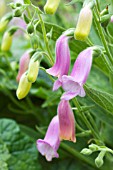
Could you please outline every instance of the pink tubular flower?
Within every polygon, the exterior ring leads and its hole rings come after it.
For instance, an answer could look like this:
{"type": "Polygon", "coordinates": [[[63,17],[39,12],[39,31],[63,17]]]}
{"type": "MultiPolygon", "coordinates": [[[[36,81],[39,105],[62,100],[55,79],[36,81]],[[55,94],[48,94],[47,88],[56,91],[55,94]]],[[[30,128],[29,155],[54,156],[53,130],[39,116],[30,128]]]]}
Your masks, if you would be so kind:
{"type": "Polygon", "coordinates": [[[91,68],[92,62],[92,56],[93,52],[92,48],[88,47],[90,48],[88,48],[80,53],[75,62],[70,76],[68,76],[64,75],[62,78],[62,86],[65,91],[66,92],[62,95],[61,99],[68,100],[72,99],[73,98],[78,95],[82,97],[86,96],[85,95],[85,92],[83,88],[83,86],[85,83],[87,79],[91,68]]]}
{"type": "Polygon", "coordinates": [[[69,103],[69,101],[63,100],[62,99],[58,106],[58,112],[59,120],[60,136],[61,141],[62,139],[66,140],[70,140],[74,142],[76,142],[75,133],[75,121],[73,112],[69,103]]]}
{"type": "Polygon", "coordinates": [[[37,140],[37,148],[40,153],[44,156],[46,157],[47,161],[51,161],[54,157],[58,158],[59,156],[57,152],[58,149],[60,144],[59,133],[59,121],[58,116],[55,116],[52,120],[49,126],[45,137],[44,140],[40,139],[37,140]]]}
{"type": "Polygon", "coordinates": [[[29,63],[30,59],[29,53],[27,52],[25,52],[22,56],[20,60],[19,66],[19,70],[16,80],[17,78],[18,83],[19,82],[21,77],[23,73],[25,73],[28,68],[29,63]]]}
{"type": "Polygon", "coordinates": [[[56,44],[56,61],[53,67],[49,69],[47,69],[47,73],[53,76],[58,77],[58,78],[55,82],[53,87],[53,91],[58,89],[62,84],[61,79],[63,75],[67,75],[69,70],[70,64],[70,53],[68,43],[68,37],[64,35],[61,35],[57,41],[56,44]]]}

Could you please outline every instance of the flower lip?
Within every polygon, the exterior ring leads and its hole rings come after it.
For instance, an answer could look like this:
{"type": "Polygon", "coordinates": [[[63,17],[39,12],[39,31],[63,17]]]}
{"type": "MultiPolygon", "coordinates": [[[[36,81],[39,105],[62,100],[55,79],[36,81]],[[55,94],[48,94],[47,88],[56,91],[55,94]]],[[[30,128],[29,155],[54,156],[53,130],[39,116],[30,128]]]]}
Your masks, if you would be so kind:
{"type": "Polygon", "coordinates": [[[37,141],[37,147],[39,151],[42,155],[46,157],[47,161],[51,161],[53,157],[54,159],[54,157],[58,158],[59,156],[55,149],[53,148],[55,147],[53,147],[47,142],[41,139],[40,139],[38,140],[37,141]]]}

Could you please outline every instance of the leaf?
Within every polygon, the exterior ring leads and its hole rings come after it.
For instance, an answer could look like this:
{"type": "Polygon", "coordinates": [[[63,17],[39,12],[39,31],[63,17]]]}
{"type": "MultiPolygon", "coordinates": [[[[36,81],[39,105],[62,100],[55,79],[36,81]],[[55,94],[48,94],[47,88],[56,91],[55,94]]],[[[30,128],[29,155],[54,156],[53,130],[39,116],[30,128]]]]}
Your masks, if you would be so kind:
{"type": "Polygon", "coordinates": [[[89,87],[85,85],[85,90],[88,96],[96,103],[101,107],[110,113],[113,114],[113,95],[112,95],[108,93],[96,90],[89,87]]]}
{"type": "Polygon", "coordinates": [[[21,132],[19,127],[16,123],[15,121],[8,119],[0,119],[0,137],[5,145],[6,145],[8,149],[7,154],[9,155],[10,153],[10,157],[7,161],[8,166],[9,170],[38,170],[40,169],[40,165],[37,164],[37,152],[35,140],[34,142],[33,139],[26,135],[22,132],[21,132]]]}

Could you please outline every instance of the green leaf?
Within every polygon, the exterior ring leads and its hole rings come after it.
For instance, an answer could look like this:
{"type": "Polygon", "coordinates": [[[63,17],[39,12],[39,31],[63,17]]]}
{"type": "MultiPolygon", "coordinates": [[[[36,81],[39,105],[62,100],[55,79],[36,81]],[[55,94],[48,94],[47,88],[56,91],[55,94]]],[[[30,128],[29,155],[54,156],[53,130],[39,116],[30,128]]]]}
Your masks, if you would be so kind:
{"type": "Polygon", "coordinates": [[[112,95],[108,93],[93,89],[87,86],[85,86],[85,90],[88,96],[96,103],[101,107],[107,111],[113,114],[113,95],[112,95]]]}
{"type": "MultiPolygon", "coordinates": [[[[3,142],[6,146],[8,150],[5,150],[5,154],[8,156],[5,155],[4,160],[9,159],[5,162],[7,162],[9,169],[10,170],[38,170],[40,169],[40,165],[37,164],[37,152],[38,154],[36,147],[36,141],[32,141],[34,140],[28,136],[22,132],[21,132],[19,127],[16,123],[15,121],[8,119],[0,119],[0,138],[1,138],[3,142]],[[9,156],[10,153],[10,158],[9,156]]],[[[4,165],[5,167],[5,164],[4,165]]]]}

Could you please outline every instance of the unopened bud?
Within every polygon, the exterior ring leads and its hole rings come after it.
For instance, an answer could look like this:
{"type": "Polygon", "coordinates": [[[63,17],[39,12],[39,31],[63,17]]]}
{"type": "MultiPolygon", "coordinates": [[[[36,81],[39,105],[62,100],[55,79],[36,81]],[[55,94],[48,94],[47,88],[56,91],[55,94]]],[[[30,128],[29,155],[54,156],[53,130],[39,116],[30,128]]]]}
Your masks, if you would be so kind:
{"type": "Polygon", "coordinates": [[[83,41],[86,40],[89,34],[91,28],[92,20],[92,12],[90,8],[88,7],[90,6],[85,6],[85,7],[81,9],[80,14],[79,16],[77,25],[75,31],[74,35],[75,39],[83,41]]]}
{"type": "Polygon", "coordinates": [[[20,99],[24,99],[22,98],[26,97],[30,90],[32,83],[31,83],[28,81],[26,73],[24,73],[21,77],[19,83],[18,88],[16,92],[17,98],[20,99]]]}
{"type": "Polygon", "coordinates": [[[99,147],[95,144],[91,144],[90,146],[89,144],[89,149],[93,151],[94,152],[99,150],[99,147]]]}
{"type": "Polygon", "coordinates": [[[14,17],[20,17],[22,15],[22,11],[18,8],[16,8],[14,12],[14,17]]]}
{"type": "Polygon", "coordinates": [[[56,11],[59,5],[60,1],[61,0],[47,0],[47,1],[44,7],[44,10],[46,14],[54,14],[56,11]]]}
{"type": "Polygon", "coordinates": [[[27,77],[29,82],[34,83],[36,81],[38,74],[39,70],[40,62],[39,60],[35,61],[32,57],[29,64],[29,65],[27,77]]]}
{"type": "Polygon", "coordinates": [[[29,23],[27,26],[27,31],[30,35],[31,34],[34,32],[34,27],[32,23],[29,23]]]}
{"type": "Polygon", "coordinates": [[[91,8],[93,8],[95,4],[95,0],[85,0],[83,4],[83,8],[84,7],[87,5],[91,8]]]}
{"type": "Polygon", "coordinates": [[[85,148],[80,152],[85,155],[89,155],[92,154],[92,150],[85,148]]]}
{"type": "Polygon", "coordinates": [[[11,34],[10,35],[9,31],[6,31],[3,36],[1,47],[1,50],[4,51],[9,51],[10,48],[12,44],[12,38],[13,38],[11,34]]]}
{"type": "Polygon", "coordinates": [[[104,157],[106,152],[105,151],[101,151],[98,156],[95,160],[95,163],[98,168],[100,168],[103,164],[104,163],[103,158],[104,157]]]}
{"type": "Polygon", "coordinates": [[[12,18],[12,14],[10,13],[7,14],[3,17],[1,18],[0,23],[0,32],[4,31],[7,26],[9,22],[12,18]]]}

